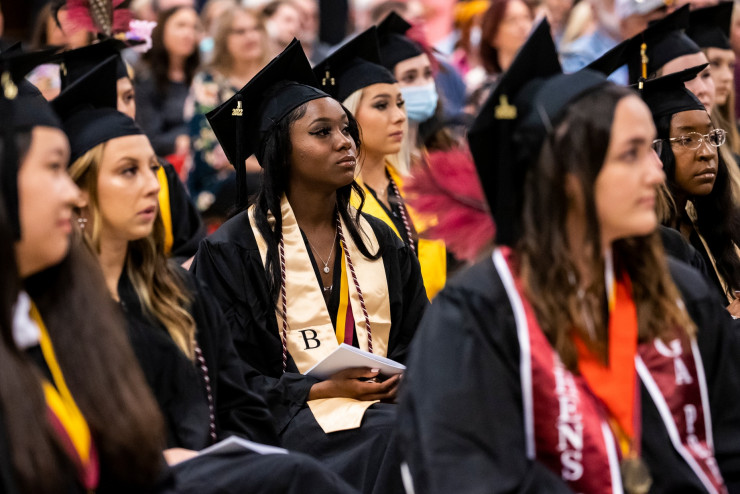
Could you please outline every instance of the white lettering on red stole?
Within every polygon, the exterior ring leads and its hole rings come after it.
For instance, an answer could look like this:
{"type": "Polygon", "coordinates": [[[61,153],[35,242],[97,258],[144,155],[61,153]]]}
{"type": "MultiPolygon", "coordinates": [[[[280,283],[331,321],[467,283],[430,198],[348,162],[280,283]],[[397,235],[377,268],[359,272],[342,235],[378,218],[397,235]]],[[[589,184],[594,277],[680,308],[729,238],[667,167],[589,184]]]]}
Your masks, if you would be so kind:
{"type": "Polygon", "coordinates": [[[582,415],[578,412],[579,394],[572,374],[566,370],[560,360],[555,359],[554,373],[556,386],[555,390],[559,405],[559,414],[557,420],[558,440],[557,449],[560,453],[561,471],[561,477],[565,480],[573,482],[581,478],[584,471],[583,462],[583,424],[582,415]]]}
{"type": "Polygon", "coordinates": [[[701,358],[695,343],[684,338],[676,338],[666,343],[658,339],[652,344],[643,344],[638,348],[639,356],[636,360],[639,375],[659,411],[671,439],[672,444],[710,493],[727,493],[726,489],[714,456],[711,434],[711,420],[706,399],[706,387],[701,370],[701,358]]]}

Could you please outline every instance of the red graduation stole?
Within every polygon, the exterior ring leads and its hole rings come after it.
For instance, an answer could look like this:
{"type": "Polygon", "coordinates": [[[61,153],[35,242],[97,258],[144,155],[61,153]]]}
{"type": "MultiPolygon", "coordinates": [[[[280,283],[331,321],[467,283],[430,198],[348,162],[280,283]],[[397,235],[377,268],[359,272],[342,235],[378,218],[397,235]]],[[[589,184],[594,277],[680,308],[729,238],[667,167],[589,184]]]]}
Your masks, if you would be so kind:
{"type": "Polygon", "coordinates": [[[566,368],[540,328],[533,308],[524,296],[521,281],[517,276],[511,249],[499,248],[493,257],[503,281],[506,276],[502,268],[507,269],[511,277],[511,291],[507,288],[515,314],[521,350],[523,403],[528,455],[532,460],[536,459],[562,478],[574,492],[611,494],[622,492],[617,449],[614,438],[600,404],[591,392],[582,376],[574,374],[566,368]]]}
{"type": "Polygon", "coordinates": [[[690,340],[680,328],[675,328],[675,338],[666,343],[658,339],[638,345],[636,312],[628,279],[624,278],[617,284],[609,323],[610,341],[609,368],[590,355],[580,356],[579,365],[582,375],[574,375],[565,368],[539,326],[532,308],[526,298],[516,272],[514,256],[509,248],[498,248],[492,256],[512,303],[520,342],[522,389],[528,457],[539,460],[566,481],[575,492],[619,493],[623,491],[619,468],[620,454],[610,421],[621,440],[639,438],[642,422],[637,382],[638,375],[658,410],[673,446],[709,493],[725,494],[727,490],[714,457],[712,431],[707,388],[701,358],[696,341],[690,340]],[[616,399],[621,396],[625,403],[616,399]]]}
{"type": "Polygon", "coordinates": [[[336,318],[336,325],[335,330],[338,344],[345,343],[352,347],[355,324],[355,322],[349,295],[349,288],[346,267],[346,258],[344,254],[344,247],[340,241],[341,268],[340,277],[340,300],[336,318]]]}

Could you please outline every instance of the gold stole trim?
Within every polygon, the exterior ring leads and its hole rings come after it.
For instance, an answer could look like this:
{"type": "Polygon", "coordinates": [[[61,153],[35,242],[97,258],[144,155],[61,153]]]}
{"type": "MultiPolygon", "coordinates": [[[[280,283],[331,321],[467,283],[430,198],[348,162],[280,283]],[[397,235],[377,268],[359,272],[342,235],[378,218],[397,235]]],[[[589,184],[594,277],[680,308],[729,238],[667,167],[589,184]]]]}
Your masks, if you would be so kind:
{"type": "MultiPolygon", "coordinates": [[[[443,241],[418,238],[418,257],[420,264],[422,276],[427,294],[430,300],[443,288],[446,282],[446,249],[443,241]]],[[[383,221],[394,231],[399,238],[403,238],[398,231],[393,222],[374,195],[370,192],[358,176],[357,181],[365,192],[366,196],[362,211],[383,221]]],[[[407,204],[406,208],[413,224],[420,236],[434,222],[420,216],[407,204]]],[[[397,185],[403,198],[403,179],[390,163],[386,163],[386,170],[397,185]]],[[[353,207],[358,208],[360,204],[357,196],[353,193],[351,201],[353,207]]]]}
{"type": "Polygon", "coordinates": [[[37,325],[40,331],[40,345],[43,355],[56,387],[45,379],[41,382],[47,404],[52,409],[66,431],[73,446],[83,466],[87,467],[91,459],[92,437],[87,423],[68,388],[60,367],[58,363],[48,331],[34,303],[31,304],[30,315],[32,319],[37,325]]]}
{"type": "Polygon", "coordinates": [[[160,185],[160,189],[158,197],[160,212],[165,232],[165,244],[164,246],[165,254],[169,255],[172,249],[173,243],[173,230],[169,190],[169,186],[164,168],[165,167],[160,166],[157,172],[157,178],[160,185]]]}
{"type": "MultiPolygon", "coordinates": [[[[285,250],[285,285],[288,308],[287,313],[288,320],[287,341],[288,350],[300,372],[304,373],[338,347],[336,334],[297,222],[287,199],[284,195],[281,201],[282,233],[285,250]]],[[[363,256],[348,234],[344,237],[361,287],[366,307],[371,321],[374,353],[386,357],[391,324],[390,304],[383,260],[370,261],[363,256]]],[[[308,401],[309,405],[318,423],[326,433],[357,428],[360,426],[365,410],[376,401],[360,401],[347,398],[331,398],[308,401]]],[[[367,352],[368,342],[365,320],[354,283],[348,283],[348,292],[355,322],[356,333],[359,347],[367,352]]],[[[264,267],[267,253],[267,246],[258,229],[254,217],[254,206],[250,206],[248,214],[264,267]]],[[[368,241],[370,252],[376,252],[379,246],[371,226],[361,216],[360,225],[368,241]]],[[[276,309],[278,328],[282,327],[282,314],[276,309]]],[[[274,225],[274,220],[271,216],[267,219],[274,225]]],[[[348,231],[343,223],[343,231],[348,231]]]]}

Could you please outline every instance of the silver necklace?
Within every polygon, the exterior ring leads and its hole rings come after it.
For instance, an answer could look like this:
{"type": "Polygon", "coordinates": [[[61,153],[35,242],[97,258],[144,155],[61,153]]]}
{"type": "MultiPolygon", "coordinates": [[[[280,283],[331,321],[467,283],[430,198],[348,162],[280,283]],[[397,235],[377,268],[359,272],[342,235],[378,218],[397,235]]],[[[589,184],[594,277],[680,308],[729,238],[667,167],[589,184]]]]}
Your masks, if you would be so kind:
{"type": "Polygon", "coordinates": [[[337,236],[337,232],[335,230],[335,235],[329,255],[326,261],[321,257],[317,249],[313,245],[307,235],[306,238],[314,252],[320,259],[324,266],[323,272],[327,274],[330,272],[329,263],[331,259],[336,241],[337,236]]]}

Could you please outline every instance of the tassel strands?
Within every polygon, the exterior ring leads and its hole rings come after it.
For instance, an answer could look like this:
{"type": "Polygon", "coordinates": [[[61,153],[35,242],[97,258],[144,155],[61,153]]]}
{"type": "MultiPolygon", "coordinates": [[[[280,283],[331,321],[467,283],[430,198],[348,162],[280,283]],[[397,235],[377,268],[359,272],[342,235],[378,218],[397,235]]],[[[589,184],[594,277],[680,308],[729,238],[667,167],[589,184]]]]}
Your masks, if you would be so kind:
{"type": "Polygon", "coordinates": [[[402,197],[395,181],[391,177],[390,184],[393,190],[394,195],[395,195],[399,202],[400,210],[402,219],[406,232],[409,243],[409,246],[414,253],[417,254],[413,236],[413,232],[409,218],[405,202],[402,197]]]}
{"type": "Polygon", "coordinates": [[[201,349],[197,342],[195,344],[195,354],[198,365],[203,375],[203,378],[207,395],[209,410],[209,433],[212,443],[216,443],[217,439],[215,420],[215,409],[210,377],[209,374],[209,370],[201,349]]]}
{"type": "Polygon", "coordinates": [[[372,339],[371,326],[363,295],[352,263],[350,254],[344,236],[339,214],[337,212],[337,232],[345,254],[345,259],[350,271],[360,302],[366,326],[368,341],[368,351],[373,354],[372,339]]]}

